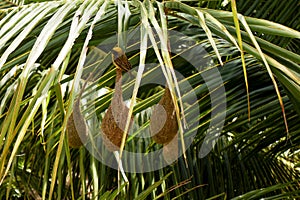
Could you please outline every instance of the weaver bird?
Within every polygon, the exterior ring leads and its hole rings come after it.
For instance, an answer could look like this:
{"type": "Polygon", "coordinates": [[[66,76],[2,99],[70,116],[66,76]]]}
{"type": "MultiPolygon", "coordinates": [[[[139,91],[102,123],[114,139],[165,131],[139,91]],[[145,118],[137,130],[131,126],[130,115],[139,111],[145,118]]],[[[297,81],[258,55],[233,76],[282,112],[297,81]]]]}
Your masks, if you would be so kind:
{"type": "Polygon", "coordinates": [[[127,72],[132,69],[132,67],[127,57],[123,51],[120,47],[114,47],[112,50],[112,61],[115,66],[120,69],[126,72],[127,72]]]}

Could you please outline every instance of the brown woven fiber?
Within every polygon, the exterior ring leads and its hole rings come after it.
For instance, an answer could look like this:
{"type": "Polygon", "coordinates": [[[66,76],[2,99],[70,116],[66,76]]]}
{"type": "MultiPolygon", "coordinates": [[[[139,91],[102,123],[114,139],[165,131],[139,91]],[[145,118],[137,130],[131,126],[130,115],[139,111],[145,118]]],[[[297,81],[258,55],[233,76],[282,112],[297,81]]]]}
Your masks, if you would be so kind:
{"type": "Polygon", "coordinates": [[[80,100],[86,84],[85,84],[79,94],[75,102],[73,107],[73,111],[70,116],[67,123],[67,131],[69,146],[73,148],[78,148],[82,146],[86,141],[88,137],[88,132],[86,123],[84,118],[81,113],[80,106],[80,100]]]}
{"type": "Polygon", "coordinates": [[[151,135],[154,141],[159,144],[168,144],[174,137],[177,134],[178,130],[178,125],[176,116],[175,107],[173,103],[170,91],[168,87],[166,87],[163,95],[161,99],[154,109],[152,115],[150,119],[150,129],[151,135]]]}
{"type": "Polygon", "coordinates": [[[177,136],[178,138],[177,133],[174,138],[174,139],[171,140],[168,144],[164,144],[163,147],[163,157],[165,161],[169,164],[173,163],[179,156],[178,153],[178,145],[179,147],[178,143],[177,136]]]}
{"type": "MultiPolygon", "coordinates": [[[[101,124],[101,128],[103,137],[104,144],[109,151],[116,151],[120,148],[125,128],[127,120],[128,113],[129,111],[128,107],[124,104],[122,94],[122,71],[127,71],[131,69],[131,65],[128,60],[126,56],[123,52],[119,47],[115,47],[112,51],[112,55],[113,63],[116,67],[116,76],[115,89],[111,104],[106,112],[101,124]]],[[[132,124],[132,118],[130,124],[132,124]]]]}

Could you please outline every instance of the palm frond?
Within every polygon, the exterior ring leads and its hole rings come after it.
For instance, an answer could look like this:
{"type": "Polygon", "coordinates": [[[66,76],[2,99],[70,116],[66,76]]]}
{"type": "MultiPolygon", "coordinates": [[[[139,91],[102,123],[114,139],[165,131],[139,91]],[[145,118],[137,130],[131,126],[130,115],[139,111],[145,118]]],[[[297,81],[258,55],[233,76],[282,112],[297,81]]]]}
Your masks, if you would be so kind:
{"type": "MultiPolygon", "coordinates": [[[[88,0],[84,1],[73,1],[25,2],[23,6],[14,6],[10,3],[0,4],[0,129],[0,177],[1,181],[0,198],[29,198],[102,199],[127,198],[152,199],[159,198],[198,199],[226,197],[231,198],[299,198],[299,158],[300,128],[299,118],[300,74],[298,49],[299,43],[299,25],[296,10],[300,5],[292,1],[287,3],[269,0],[252,2],[245,0],[237,2],[237,11],[243,15],[253,34],[252,38],[243,27],[240,31],[248,82],[252,120],[248,121],[247,95],[240,51],[230,5],[224,6],[221,1],[182,2],[170,1],[161,3],[153,1],[137,2],[127,1],[131,14],[124,26],[128,33],[127,56],[133,66],[138,66],[140,58],[145,63],[155,63],[160,59],[162,65],[172,62],[173,69],[182,74],[183,78],[174,81],[183,92],[178,98],[184,102],[178,108],[183,109],[189,129],[184,132],[184,138],[194,136],[186,152],[186,161],[180,157],[177,162],[153,172],[127,174],[130,184],[117,189],[117,171],[105,165],[91,155],[88,149],[69,149],[65,135],[66,121],[72,110],[72,104],[81,85],[93,70],[97,72],[82,95],[87,100],[83,107],[83,113],[93,129],[98,130],[101,119],[111,100],[115,75],[110,65],[110,50],[117,42],[112,40],[118,31],[118,11],[115,5],[107,1],[88,0]],[[250,41],[256,40],[277,82],[284,106],[290,133],[286,134],[281,110],[274,87],[257,49],[250,41]],[[160,52],[159,46],[175,40],[167,29],[183,34],[180,39],[184,44],[185,36],[194,40],[186,46],[170,45],[171,50],[178,49],[178,53],[168,54],[160,52]],[[136,27],[147,24],[157,26],[153,29],[146,26],[142,30],[143,36],[153,36],[152,46],[140,38],[130,44],[130,36],[138,34],[136,27]],[[216,133],[210,125],[214,119],[220,127],[219,116],[225,116],[223,129],[216,133]],[[214,144],[211,152],[204,156],[201,149],[209,144],[214,144]],[[226,103],[218,92],[225,87],[226,103]],[[205,63],[204,49],[213,62],[205,63]],[[137,45],[147,49],[147,54],[139,51],[137,45]],[[203,62],[195,66],[191,64],[194,60],[203,62]],[[293,9],[289,12],[284,9],[286,4],[293,9]],[[181,55],[191,55],[189,60],[183,59],[181,55]],[[145,8],[141,19],[140,6],[145,8]],[[97,48],[98,43],[105,43],[101,49],[97,48]],[[193,103],[191,98],[194,92],[196,99],[193,103]],[[160,30],[162,37],[155,37],[160,30]],[[94,115],[99,121],[92,122],[94,115]],[[270,8],[276,8],[273,15],[270,8]],[[95,99],[87,99],[94,95],[95,99]],[[168,10],[163,14],[163,8],[168,10]]],[[[139,88],[136,92],[136,104],[131,108],[137,122],[125,146],[126,150],[133,152],[150,152],[162,148],[149,138],[138,138],[148,128],[152,108],[160,99],[163,93],[162,86],[151,84],[139,88]]],[[[152,80],[159,74],[164,79],[160,66],[156,64],[147,66],[139,77],[141,82],[152,80]]],[[[124,98],[130,99],[136,80],[132,80],[123,86],[124,98]]],[[[130,160],[127,165],[134,164],[138,160],[130,160]]],[[[173,71],[166,72],[167,78],[173,71]]],[[[155,165],[150,162],[146,165],[155,165]]]]}

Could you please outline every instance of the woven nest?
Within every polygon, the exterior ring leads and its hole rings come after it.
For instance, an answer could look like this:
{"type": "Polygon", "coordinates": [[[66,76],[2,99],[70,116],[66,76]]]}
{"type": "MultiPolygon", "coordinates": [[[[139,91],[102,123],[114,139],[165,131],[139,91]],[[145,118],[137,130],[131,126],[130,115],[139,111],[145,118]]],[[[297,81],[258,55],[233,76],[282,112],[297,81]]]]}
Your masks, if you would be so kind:
{"type": "MultiPolygon", "coordinates": [[[[127,71],[131,69],[131,65],[121,48],[115,47],[112,51],[112,61],[116,68],[116,72],[115,91],[112,100],[111,104],[108,109],[102,121],[101,127],[103,138],[104,145],[106,146],[109,151],[118,151],[121,145],[123,136],[127,121],[129,111],[128,107],[124,104],[122,94],[122,72],[127,71]]],[[[129,129],[131,127],[133,119],[131,118],[129,129]]]]}
{"type": "Polygon", "coordinates": [[[73,148],[78,148],[82,146],[86,141],[88,136],[87,133],[87,127],[84,119],[81,114],[74,110],[73,111],[68,120],[67,125],[67,131],[69,146],[73,148]]]}
{"type": "MultiPolygon", "coordinates": [[[[120,149],[121,144],[126,124],[126,122],[129,110],[125,105],[121,106],[116,106],[119,108],[115,108],[111,107],[114,105],[110,105],[102,121],[101,127],[102,131],[103,139],[104,144],[109,151],[116,151],[120,149]]],[[[130,124],[131,127],[132,122],[132,118],[130,124]]]]}
{"type": "Polygon", "coordinates": [[[178,159],[179,154],[178,153],[178,145],[177,134],[174,139],[169,142],[168,144],[164,144],[163,147],[163,157],[165,161],[169,164],[173,163],[174,161],[178,159]]]}
{"type": "Polygon", "coordinates": [[[67,124],[67,131],[69,146],[73,148],[77,148],[81,147],[84,143],[86,143],[88,136],[88,131],[86,123],[84,118],[81,113],[80,106],[80,99],[86,85],[87,84],[85,84],[79,94],[78,97],[75,102],[73,107],[73,111],[68,119],[67,124]]]}
{"type": "Polygon", "coordinates": [[[174,137],[177,134],[178,130],[178,125],[176,116],[175,107],[172,100],[171,94],[169,88],[166,87],[165,92],[158,104],[159,105],[156,105],[153,111],[152,115],[150,119],[150,132],[153,139],[156,143],[161,144],[168,144],[174,137]]]}

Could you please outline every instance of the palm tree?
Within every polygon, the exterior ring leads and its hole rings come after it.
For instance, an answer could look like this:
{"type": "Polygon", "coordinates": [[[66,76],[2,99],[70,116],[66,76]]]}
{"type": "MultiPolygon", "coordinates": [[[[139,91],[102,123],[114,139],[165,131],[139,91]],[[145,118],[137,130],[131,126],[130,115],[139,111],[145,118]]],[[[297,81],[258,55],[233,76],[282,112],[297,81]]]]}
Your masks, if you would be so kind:
{"type": "MultiPolygon", "coordinates": [[[[112,1],[0,1],[0,102],[0,198],[57,199],[154,199],[162,197],[169,199],[248,199],[269,198],[296,199],[300,196],[299,185],[300,100],[299,5],[297,1],[258,1],[240,0],[235,6],[235,1],[208,0],[187,2],[169,1],[120,1],[116,4],[112,1]],[[91,71],[96,75],[81,96],[88,103],[80,106],[89,128],[97,130],[112,97],[114,81],[114,69],[108,52],[117,44],[126,50],[132,66],[139,66],[136,78],[123,86],[124,98],[128,94],[132,99],[128,112],[134,115],[134,130],[128,137],[124,151],[142,151],[145,155],[161,149],[162,145],[154,143],[150,137],[140,139],[141,130],[148,128],[153,108],[161,99],[163,92],[161,84],[142,85],[137,91],[140,81],[152,80],[159,75],[173,86],[171,93],[178,103],[177,111],[187,124],[178,123],[179,129],[189,130],[178,138],[194,136],[185,153],[172,164],[151,172],[137,173],[128,173],[129,185],[123,185],[118,190],[117,171],[99,161],[85,148],[75,149],[69,148],[66,133],[67,121],[72,112],[80,83],[91,71]],[[173,71],[180,73],[184,78],[175,80],[173,71]],[[92,101],[88,100],[96,89],[98,96],[92,101]],[[189,101],[192,93],[196,96],[196,102],[189,101]],[[93,124],[91,116],[96,116],[99,121],[93,124]],[[169,29],[177,33],[177,38],[173,37],[169,29]],[[183,88],[188,83],[193,90],[183,88]],[[149,66],[145,63],[160,63],[149,66]],[[221,100],[226,95],[226,102],[221,100]],[[182,89],[179,95],[177,88],[182,89]],[[201,111],[198,115],[196,107],[201,111]]],[[[97,132],[93,135],[96,143],[97,132]]]]}

